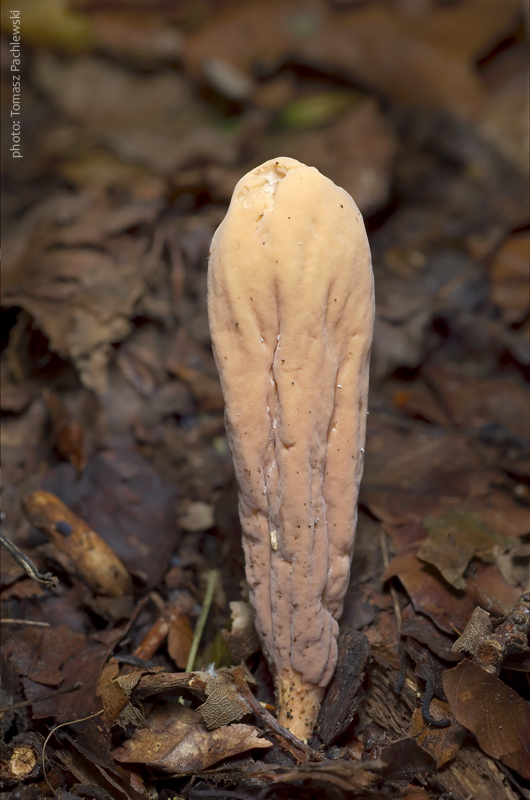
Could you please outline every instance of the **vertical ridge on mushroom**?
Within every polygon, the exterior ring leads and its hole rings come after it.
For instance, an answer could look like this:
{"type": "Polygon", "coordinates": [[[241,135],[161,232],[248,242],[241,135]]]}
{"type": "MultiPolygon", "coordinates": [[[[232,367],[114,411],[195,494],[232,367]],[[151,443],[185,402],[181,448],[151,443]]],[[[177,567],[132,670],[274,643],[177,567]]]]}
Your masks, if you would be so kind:
{"type": "Polygon", "coordinates": [[[288,157],[272,159],[245,175],[235,187],[228,213],[213,237],[208,271],[208,307],[213,349],[224,394],[226,426],[239,488],[239,503],[247,577],[258,633],[275,678],[279,704],[279,721],[302,740],[311,735],[324,691],[336,667],[338,624],[349,579],[357,513],[357,497],[363,467],[369,359],[374,319],[373,279],[369,247],[361,215],[350,195],[314,169],[288,157]]]}

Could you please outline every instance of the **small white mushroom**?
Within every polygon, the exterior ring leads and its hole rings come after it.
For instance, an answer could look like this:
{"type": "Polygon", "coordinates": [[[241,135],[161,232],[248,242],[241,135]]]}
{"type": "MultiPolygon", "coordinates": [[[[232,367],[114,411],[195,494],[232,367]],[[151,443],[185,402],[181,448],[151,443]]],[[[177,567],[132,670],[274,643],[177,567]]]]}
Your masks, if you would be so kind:
{"type": "Polygon", "coordinates": [[[287,157],[270,160],[243,177],[235,188],[227,215],[213,237],[208,278],[208,305],[213,348],[223,390],[227,431],[239,486],[239,506],[251,603],[255,610],[257,630],[275,678],[279,703],[279,720],[302,740],[311,735],[324,691],[336,667],[338,624],[349,579],[357,512],[357,496],[363,468],[368,372],[374,313],[373,280],[369,248],[362,218],[351,197],[313,168],[287,157]]]}

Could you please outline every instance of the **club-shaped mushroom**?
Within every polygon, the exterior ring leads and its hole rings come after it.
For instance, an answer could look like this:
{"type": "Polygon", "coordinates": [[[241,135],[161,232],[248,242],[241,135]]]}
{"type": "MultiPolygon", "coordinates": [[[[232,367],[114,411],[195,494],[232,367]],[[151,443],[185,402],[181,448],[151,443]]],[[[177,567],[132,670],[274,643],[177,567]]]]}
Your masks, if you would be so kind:
{"type": "Polygon", "coordinates": [[[226,426],[239,488],[239,506],[248,581],[258,634],[276,680],[280,722],[305,741],[312,732],[325,688],[334,673],[337,656],[338,624],[349,579],[357,514],[357,498],[363,467],[369,361],[374,317],[373,279],[369,247],[361,214],[350,196],[315,169],[288,157],[268,161],[244,176],[235,187],[228,211],[212,240],[208,275],[208,308],[213,349],[225,399],[226,426]]]}

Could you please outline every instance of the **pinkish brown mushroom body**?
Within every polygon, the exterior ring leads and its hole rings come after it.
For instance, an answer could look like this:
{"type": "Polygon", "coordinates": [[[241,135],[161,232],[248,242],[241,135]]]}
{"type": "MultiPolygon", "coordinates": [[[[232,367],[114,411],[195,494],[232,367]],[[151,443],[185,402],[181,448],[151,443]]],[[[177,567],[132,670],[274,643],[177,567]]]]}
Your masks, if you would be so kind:
{"type": "Polygon", "coordinates": [[[325,688],[334,673],[337,655],[338,623],[349,578],[357,514],[357,498],[363,467],[369,358],[374,318],[373,280],[369,248],[362,218],[351,197],[313,168],[289,158],[277,158],[258,167],[238,181],[226,217],[213,237],[208,278],[208,306],[213,347],[225,399],[227,431],[239,486],[239,505],[249,589],[262,646],[275,676],[280,708],[279,720],[302,740],[311,735],[325,688]]]}

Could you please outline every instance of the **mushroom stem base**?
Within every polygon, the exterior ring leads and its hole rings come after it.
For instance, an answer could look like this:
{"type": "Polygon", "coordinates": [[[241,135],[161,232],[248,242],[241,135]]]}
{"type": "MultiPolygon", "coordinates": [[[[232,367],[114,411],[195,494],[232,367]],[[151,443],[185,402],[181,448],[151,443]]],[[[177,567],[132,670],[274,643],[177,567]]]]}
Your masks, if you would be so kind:
{"type": "Polygon", "coordinates": [[[279,699],[279,706],[278,721],[304,743],[312,734],[315,726],[324,692],[323,688],[304,681],[299,673],[294,671],[284,671],[278,678],[277,684],[279,699]]]}

